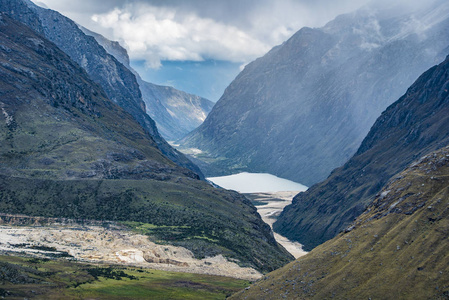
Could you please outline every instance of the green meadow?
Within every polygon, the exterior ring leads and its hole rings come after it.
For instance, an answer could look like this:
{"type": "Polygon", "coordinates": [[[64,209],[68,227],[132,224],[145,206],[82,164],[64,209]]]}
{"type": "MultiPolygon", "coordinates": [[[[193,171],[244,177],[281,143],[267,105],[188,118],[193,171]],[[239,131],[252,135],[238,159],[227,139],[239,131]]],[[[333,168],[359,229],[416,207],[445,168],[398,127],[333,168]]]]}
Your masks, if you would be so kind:
{"type": "Polygon", "coordinates": [[[250,285],[249,281],[225,277],[185,273],[171,272],[130,267],[86,264],[64,260],[54,260],[7,256],[0,256],[0,297],[11,299],[33,298],[38,299],[224,299],[234,293],[250,285]]]}

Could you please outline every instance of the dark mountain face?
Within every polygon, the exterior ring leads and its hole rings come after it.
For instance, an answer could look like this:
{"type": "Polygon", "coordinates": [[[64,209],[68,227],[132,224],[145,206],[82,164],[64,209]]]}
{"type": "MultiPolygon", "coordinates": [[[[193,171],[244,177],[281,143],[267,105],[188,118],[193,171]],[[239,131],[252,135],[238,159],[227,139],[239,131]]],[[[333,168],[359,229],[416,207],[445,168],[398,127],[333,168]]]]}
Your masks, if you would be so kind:
{"type": "Polygon", "coordinates": [[[152,224],[149,235],[160,242],[174,244],[188,248],[198,257],[211,256],[220,254],[237,259],[243,264],[267,271],[285,264],[292,257],[277,244],[268,225],[264,224],[253,205],[244,197],[234,192],[216,189],[198,178],[197,174],[176,164],[164,155],[150,134],[126,111],[108,98],[102,87],[92,81],[84,70],[54,44],[24,25],[0,13],[0,212],[46,217],[141,222],[136,224],[152,224]]]}
{"type": "Polygon", "coordinates": [[[305,244],[306,249],[310,249],[337,235],[340,231],[348,226],[372,201],[374,197],[391,177],[401,171],[409,164],[426,153],[440,148],[449,143],[449,58],[442,63],[428,70],[409,88],[406,94],[388,108],[377,120],[357,152],[346,164],[332,172],[328,179],[311,187],[307,192],[298,194],[294,199],[292,205],[286,207],[274,226],[275,230],[288,237],[305,244]]]}
{"type": "Polygon", "coordinates": [[[285,43],[273,49],[263,57],[249,64],[230,85],[202,125],[183,140],[183,146],[202,149],[212,163],[202,169],[208,175],[219,175],[244,171],[267,172],[305,184],[311,185],[326,178],[332,169],[341,165],[354,154],[376,119],[387,106],[399,98],[420,74],[433,65],[443,60],[442,50],[449,46],[449,24],[447,1],[441,1],[421,12],[401,14],[369,9],[338,17],[321,29],[303,28],[285,43]],[[412,26],[416,23],[421,27],[412,26]]]}
{"type": "Polygon", "coordinates": [[[156,123],[159,131],[166,140],[173,141],[179,140],[203,123],[208,114],[213,107],[214,103],[204,98],[177,90],[171,87],[153,84],[145,81],[131,68],[127,51],[117,42],[110,41],[101,35],[80,27],[85,34],[92,36],[104,47],[107,52],[115,57],[135,75],[141,91],[143,99],[146,105],[146,112],[156,123]]]}
{"type": "Polygon", "coordinates": [[[166,156],[180,165],[189,168],[202,176],[202,172],[183,155],[171,147],[160,135],[153,120],[146,114],[144,102],[135,75],[104,49],[93,37],[85,35],[73,21],[54,11],[38,7],[28,0],[0,0],[0,11],[4,12],[41,34],[54,43],[67,54],[87,72],[92,80],[101,86],[109,98],[119,105],[132,115],[146,131],[150,133],[160,149],[166,156]]]}
{"type": "Polygon", "coordinates": [[[305,256],[269,274],[248,289],[234,296],[235,299],[371,299],[446,299],[449,294],[449,256],[447,250],[449,246],[449,146],[429,154],[420,159],[396,176],[385,186],[365,212],[343,233],[331,240],[317,247],[305,256]]]}

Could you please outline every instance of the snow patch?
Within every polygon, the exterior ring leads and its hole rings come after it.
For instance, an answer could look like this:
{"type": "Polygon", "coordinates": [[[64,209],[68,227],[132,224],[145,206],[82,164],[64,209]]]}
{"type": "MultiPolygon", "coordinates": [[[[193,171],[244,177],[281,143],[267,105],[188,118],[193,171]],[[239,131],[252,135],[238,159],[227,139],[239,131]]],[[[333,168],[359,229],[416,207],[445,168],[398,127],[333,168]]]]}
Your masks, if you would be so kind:
{"type": "Polygon", "coordinates": [[[6,110],[4,109],[3,104],[1,107],[3,115],[4,115],[5,119],[6,125],[9,126],[12,124],[14,120],[12,116],[8,114],[6,110]]]}

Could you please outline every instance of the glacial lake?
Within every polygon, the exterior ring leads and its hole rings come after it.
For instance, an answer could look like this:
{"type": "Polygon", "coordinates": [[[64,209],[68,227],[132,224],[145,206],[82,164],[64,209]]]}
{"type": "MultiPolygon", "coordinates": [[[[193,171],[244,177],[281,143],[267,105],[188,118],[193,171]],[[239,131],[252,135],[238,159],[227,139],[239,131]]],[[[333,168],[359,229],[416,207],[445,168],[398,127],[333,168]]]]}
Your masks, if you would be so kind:
{"type": "Polygon", "coordinates": [[[307,186],[266,173],[250,173],[244,172],[242,173],[227,176],[215,177],[209,177],[208,180],[223,188],[237,191],[243,193],[265,193],[287,191],[295,191],[299,192],[307,190],[307,186]]]}

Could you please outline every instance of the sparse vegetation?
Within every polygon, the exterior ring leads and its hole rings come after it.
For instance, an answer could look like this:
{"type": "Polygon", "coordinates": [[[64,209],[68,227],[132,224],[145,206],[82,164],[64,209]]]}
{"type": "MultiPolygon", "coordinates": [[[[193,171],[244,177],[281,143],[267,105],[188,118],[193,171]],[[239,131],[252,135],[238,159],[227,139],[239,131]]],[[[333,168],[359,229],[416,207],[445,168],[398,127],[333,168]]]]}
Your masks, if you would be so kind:
{"type": "Polygon", "coordinates": [[[0,297],[13,298],[64,299],[187,299],[224,299],[236,291],[250,285],[248,281],[224,277],[170,272],[136,268],[126,268],[118,266],[101,267],[85,264],[63,261],[32,259],[8,256],[0,256],[0,297]]]}

